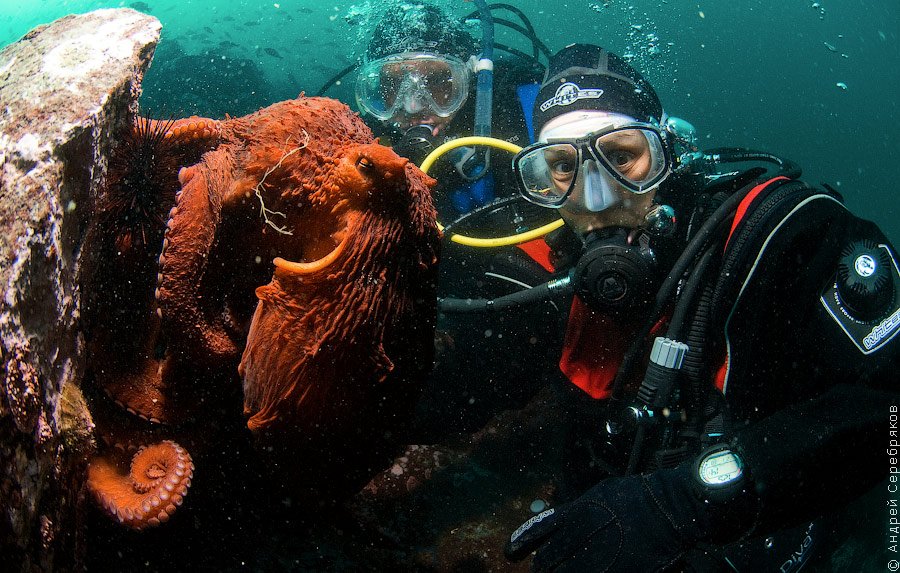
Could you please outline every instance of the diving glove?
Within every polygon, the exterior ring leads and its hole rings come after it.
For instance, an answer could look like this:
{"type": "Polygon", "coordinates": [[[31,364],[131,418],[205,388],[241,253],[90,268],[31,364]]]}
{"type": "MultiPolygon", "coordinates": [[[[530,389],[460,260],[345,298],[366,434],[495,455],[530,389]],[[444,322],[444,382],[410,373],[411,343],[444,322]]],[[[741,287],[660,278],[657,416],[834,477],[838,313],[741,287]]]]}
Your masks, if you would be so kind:
{"type": "Polygon", "coordinates": [[[659,571],[676,564],[685,551],[702,541],[720,544],[735,540],[750,528],[756,516],[755,497],[746,486],[746,480],[738,480],[729,486],[710,488],[698,473],[698,463],[687,463],[674,469],[662,469],[649,474],[606,479],[574,502],[544,511],[528,520],[513,533],[505,549],[508,560],[519,561],[536,551],[531,568],[537,572],[659,571]]]}

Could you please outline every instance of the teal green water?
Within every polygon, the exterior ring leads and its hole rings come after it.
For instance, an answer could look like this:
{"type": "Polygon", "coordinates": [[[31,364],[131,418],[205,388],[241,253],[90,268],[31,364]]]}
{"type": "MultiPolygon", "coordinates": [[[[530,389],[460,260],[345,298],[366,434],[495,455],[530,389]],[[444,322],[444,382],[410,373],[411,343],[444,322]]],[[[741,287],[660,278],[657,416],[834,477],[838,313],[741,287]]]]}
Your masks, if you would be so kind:
{"type": "MultiPolygon", "coordinates": [[[[878,222],[895,242],[900,239],[900,203],[896,173],[900,164],[898,96],[900,92],[900,4],[893,0],[806,0],[725,2],[708,0],[573,0],[551,3],[535,0],[513,2],[529,16],[542,39],[554,50],[574,41],[594,42],[631,57],[656,86],[668,112],[694,122],[707,146],[734,145],[765,149],[793,159],[803,166],[806,180],[835,184],[855,212],[878,222]]],[[[296,96],[299,92],[316,93],[334,73],[356,60],[373,18],[388,2],[285,0],[279,2],[168,0],[137,2],[80,0],[28,2],[0,0],[0,46],[15,40],[31,28],[64,15],[104,7],[134,6],[159,18],[163,24],[163,42],[147,81],[154,86],[165,85],[163,74],[175,72],[164,61],[192,54],[193,90],[209,95],[208,110],[172,109],[159,103],[160,93],[146,94],[145,108],[216,114],[228,109],[238,115],[260,105],[296,96]],[[229,75],[221,71],[230,58],[259,73],[229,75]]],[[[473,2],[446,0],[442,3],[459,16],[473,11],[473,2]]],[[[327,93],[352,103],[346,82],[327,93]]],[[[518,46],[505,30],[497,31],[501,40],[518,46]]]]}

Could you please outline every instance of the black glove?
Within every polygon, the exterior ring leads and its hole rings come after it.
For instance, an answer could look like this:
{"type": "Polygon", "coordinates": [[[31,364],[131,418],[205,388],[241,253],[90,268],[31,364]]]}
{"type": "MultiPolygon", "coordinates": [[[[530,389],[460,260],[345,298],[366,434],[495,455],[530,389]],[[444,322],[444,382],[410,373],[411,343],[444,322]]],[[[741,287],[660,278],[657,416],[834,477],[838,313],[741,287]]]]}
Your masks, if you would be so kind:
{"type": "Polygon", "coordinates": [[[531,569],[538,572],[658,571],[677,562],[685,550],[702,540],[717,543],[732,541],[748,529],[755,519],[755,497],[742,487],[727,498],[710,501],[693,474],[693,466],[689,463],[674,469],[660,470],[652,473],[605,480],[572,503],[544,511],[527,521],[513,533],[504,551],[508,559],[517,561],[536,551],[531,569]]]}

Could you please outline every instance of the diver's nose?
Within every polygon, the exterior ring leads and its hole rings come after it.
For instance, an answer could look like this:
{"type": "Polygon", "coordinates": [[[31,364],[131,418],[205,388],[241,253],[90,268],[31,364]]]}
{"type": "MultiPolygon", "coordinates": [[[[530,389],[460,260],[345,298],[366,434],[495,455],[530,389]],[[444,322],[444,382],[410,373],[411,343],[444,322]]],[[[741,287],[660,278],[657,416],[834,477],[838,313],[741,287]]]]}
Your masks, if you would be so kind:
{"type": "Polygon", "coordinates": [[[617,185],[609,172],[597,162],[593,160],[588,160],[583,165],[580,189],[581,201],[587,210],[593,212],[602,211],[618,203],[622,199],[616,191],[617,185]]]}
{"type": "Polygon", "coordinates": [[[422,101],[420,96],[413,94],[415,95],[410,95],[403,98],[403,107],[404,111],[408,114],[413,114],[421,112],[425,107],[422,101]]]}
{"type": "Polygon", "coordinates": [[[573,190],[573,195],[577,195],[579,199],[582,198],[585,191],[585,187],[589,185],[589,181],[598,174],[598,167],[594,159],[584,159],[579,167],[575,182],[575,186],[573,190]]]}

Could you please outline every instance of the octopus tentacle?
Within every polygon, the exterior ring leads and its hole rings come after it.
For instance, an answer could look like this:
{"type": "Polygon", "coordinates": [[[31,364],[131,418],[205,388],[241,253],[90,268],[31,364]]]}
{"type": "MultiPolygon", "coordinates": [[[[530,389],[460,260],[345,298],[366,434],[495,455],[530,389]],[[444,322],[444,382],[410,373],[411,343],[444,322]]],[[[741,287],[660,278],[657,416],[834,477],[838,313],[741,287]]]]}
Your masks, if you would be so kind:
{"type": "Polygon", "coordinates": [[[166,120],[151,120],[151,128],[161,124],[166,126],[164,137],[178,143],[194,142],[198,144],[208,143],[213,144],[217,142],[221,136],[221,122],[213,119],[193,116],[172,121],[166,120]]]}
{"type": "Polygon", "coordinates": [[[208,316],[200,306],[203,299],[201,285],[208,263],[208,254],[212,248],[222,216],[223,192],[232,175],[233,159],[230,154],[217,151],[206,155],[201,163],[181,170],[179,176],[182,188],[171,211],[159,260],[159,271],[156,294],[159,314],[172,337],[198,350],[192,357],[207,359],[217,363],[237,357],[239,350],[226,329],[221,316],[208,316]]]}
{"type": "Polygon", "coordinates": [[[88,487],[99,504],[109,515],[128,527],[139,530],[149,526],[155,526],[167,521],[181,504],[190,486],[194,468],[191,457],[186,450],[174,442],[167,440],[160,443],[141,448],[132,459],[129,474],[124,474],[113,460],[105,457],[94,458],[88,465],[88,487]]]}

